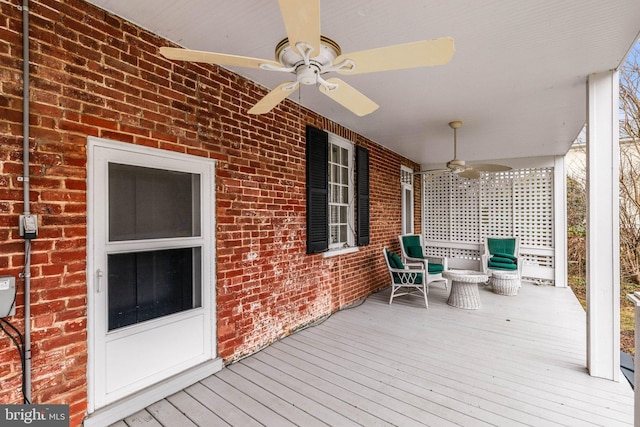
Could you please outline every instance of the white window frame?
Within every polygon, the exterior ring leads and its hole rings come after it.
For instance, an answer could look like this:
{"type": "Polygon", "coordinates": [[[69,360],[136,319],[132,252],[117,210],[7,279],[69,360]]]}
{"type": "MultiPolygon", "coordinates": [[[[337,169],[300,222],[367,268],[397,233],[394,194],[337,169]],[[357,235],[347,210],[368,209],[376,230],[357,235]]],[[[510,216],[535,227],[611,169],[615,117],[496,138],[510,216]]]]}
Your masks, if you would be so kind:
{"type": "MultiPolygon", "coordinates": [[[[329,132],[328,139],[328,149],[330,153],[333,144],[334,145],[347,150],[348,162],[348,174],[349,178],[348,185],[347,227],[347,238],[346,242],[331,243],[331,234],[330,230],[332,225],[330,213],[332,204],[330,198],[328,200],[328,209],[327,226],[329,229],[329,237],[330,241],[328,246],[329,252],[347,248],[355,247],[354,224],[354,148],[353,144],[345,139],[329,132]]],[[[331,157],[329,154],[327,166],[329,170],[327,175],[328,187],[330,187],[331,171],[331,157]]]]}

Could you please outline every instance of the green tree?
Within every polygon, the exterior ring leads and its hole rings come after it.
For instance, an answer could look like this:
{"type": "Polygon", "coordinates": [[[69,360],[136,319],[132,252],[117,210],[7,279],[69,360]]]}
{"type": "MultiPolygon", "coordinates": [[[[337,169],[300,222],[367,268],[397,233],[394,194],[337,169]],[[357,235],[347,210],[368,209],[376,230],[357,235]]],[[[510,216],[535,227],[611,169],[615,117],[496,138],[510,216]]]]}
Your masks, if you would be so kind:
{"type": "Polygon", "coordinates": [[[568,250],[569,274],[573,276],[584,277],[586,268],[586,191],[584,183],[574,177],[567,177],[567,215],[568,237],[568,250]]]}
{"type": "Polygon", "coordinates": [[[640,284],[640,132],[640,66],[639,62],[640,52],[640,45],[636,44],[629,55],[619,72],[620,80],[620,109],[622,116],[620,123],[620,242],[621,272],[623,276],[637,284],[640,284]]]}

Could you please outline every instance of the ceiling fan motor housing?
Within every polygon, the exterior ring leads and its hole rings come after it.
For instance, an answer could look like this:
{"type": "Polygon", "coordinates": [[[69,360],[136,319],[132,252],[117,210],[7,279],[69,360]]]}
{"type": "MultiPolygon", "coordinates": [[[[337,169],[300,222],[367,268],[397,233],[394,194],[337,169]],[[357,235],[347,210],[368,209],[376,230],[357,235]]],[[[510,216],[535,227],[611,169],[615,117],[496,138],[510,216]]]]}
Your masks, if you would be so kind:
{"type": "Polygon", "coordinates": [[[305,61],[305,57],[290,45],[288,38],[283,39],[276,47],[275,54],[276,59],[286,68],[295,68],[294,74],[296,74],[297,81],[306,85],[315,85],[318,81],[318,76],[326,72],[322,69],[332,66],[335,59],[341,54],[341,50],[338,44],[325,36],[321,36],[320,49],[319,53],[311,52],[308,59],[308,65],[305,61]]]}
{"type": "Polygon", "coordinates": [[[461,172],[467,169],[465,160],[453,159],[446,164],[447,168],[448,168],[457,173],[457,172],[461,172]]]}

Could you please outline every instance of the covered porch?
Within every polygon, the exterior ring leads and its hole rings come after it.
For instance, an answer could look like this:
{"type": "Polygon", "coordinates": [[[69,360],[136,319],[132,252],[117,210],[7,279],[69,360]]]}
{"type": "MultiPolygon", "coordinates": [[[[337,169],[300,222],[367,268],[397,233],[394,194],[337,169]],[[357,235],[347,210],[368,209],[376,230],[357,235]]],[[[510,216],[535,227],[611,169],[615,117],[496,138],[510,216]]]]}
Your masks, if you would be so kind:
{"type": "Polygon", "coordinates": [[[139,426],[205,426],[368,425],[436,426],[453,425],[553,425],[631,425],[633,421],[633,393],[627,381],[616,382],[590,376],[585,367],[585,313],[570,289],[565,287],[539,286],[525,281],[517,296],[501,296],[484,287],[480,289],[482,307],[478,310],[462,310],[446,305],[448,291],[437,285],[430,288],[429,309],[425,309],[419,296],[401,297],[388,304],[389,289],[370,295],[363,303],[336,313],[320,323],[291,335],[259,352],[228,366],[221,371],[117,423],[112,427],[139,426]]]}
{"type": "MultiPolygon", "coordinates": [[[[619,269],[617,239],[617,69],[638,34],[637,19],[640,8],[628,2],[614,7],[597,2],[557,4],[553,2],[525,6],[515,2],[483,2],[477,7],[438,6],[435,1],[426,8],[418,1],[404,8],[411,22],[401,18],[403,10],[380,1],[354,6],[351,15],[336,1],[323,1],[322,31],[343,42],[347,51],[450,35],[456,40],[456,56],[451,66],[386,75],[385,80],[354,76],[350,81],[382,106],[378,114],[361,118],[344,112],[316,91],[308,91],[294,103],[285,100],[282,109],[293,118],[250,117],[236,129],[244,138],[248,129],[277,128],[286,123],[306,124],[301,108],[308,109],[391,150],[422,169],[441,168],[454,157],[447,121],[461,119],[468,125],[459,158],[472,162],[497,162],[518,169],[532,167],[532,159],[544,158],[553,168],[554,221],[549,245],[553,250],[555,287],[526,284],[517,297],[507,298],[481,288],[482,310],[465,311],[446,306],[447,291],[433,287],[428,311],[418,301],[401,300],[389,307],[385,290],[369,297],[363,305],[336,313],[320,325],[299,332],[239,361],[245,349],[235,347],[227,359],[235,363],[115,424],[132,426],[239,425],[447,425],[629,425],[633,420],[633,392],[619,374],[619,269]],[[566,285],[566,248],[563,205],[563,156],[586,121],[589,126],[589,304],[587,316],[566,285]]],[[[130,1],[92,1],[183,47],[268,59],[283,34],[277,3],[241,7],[260,12],[250,14],[229,5],[216,9],[215,22],[192,22],[193,17],[211,14],[156,8],[129,10],[130,1]],[[248,43],[239,35],[261,33],[260,43],[248,43]],[[183,26],[182,34],[173,33],[176,23],[183,26]]],[[[371,244],[354,257],[381,262],[365,253],[395,241],[399,228],[373,230],[371,244]]],[[[236,73],[271,90],[282,81],[278,75],[229,67],[236,73]]],[[[432,213],[423,205],[416,212],[412,229],[422,233],[432,213]]],[[[253,94],[233,100],[244,113],[253,94]]],[[[372,168],[372,175],[396,176],[398,171],[372,168]]],[[[373,215],[383,223],[383,210],[379,204],[373,215]]],[[[419,203],[420,184],[415,184],[414,205],[419,203]]],[[[220,291],[226,285],[220,273],[215,285],[220,291]]],[[[372,205],[387,195],[372,194],[372,205]]],[[[216,313],[218,321],[231,319],[216,313]]],[[[270,288],[261,282],[260,292],[270,288]]],[[[219,232],[217,242],[227,238],[219,232]]],[[[229,302],[234,293],[224,295],[229,302]]]]}

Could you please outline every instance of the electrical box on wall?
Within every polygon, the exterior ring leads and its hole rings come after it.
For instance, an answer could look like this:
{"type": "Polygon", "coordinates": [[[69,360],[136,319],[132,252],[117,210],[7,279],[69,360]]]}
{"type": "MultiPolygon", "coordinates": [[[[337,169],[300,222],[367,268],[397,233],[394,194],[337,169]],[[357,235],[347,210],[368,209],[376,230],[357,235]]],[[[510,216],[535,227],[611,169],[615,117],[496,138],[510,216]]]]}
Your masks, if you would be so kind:
{"type": "Polygon", "coordinates": [[[0,276],[0,318],[11,316],[15,315],[15,302],[16,292],[15,277],[11,276],[0,276]]]}
{"type": "Polygon", "coordinates": [[[38,226],[37,221],[37,215],[28,215],[20,215],[19,222],[19,235],[26,239],[33,239],[37,237],[38,226]]]}

